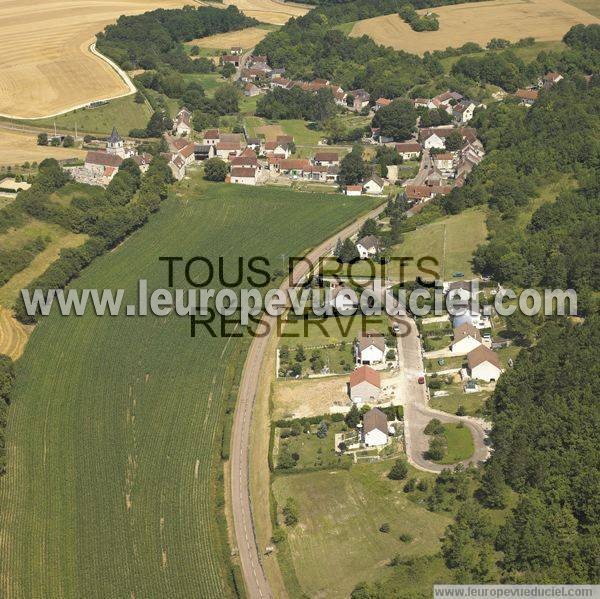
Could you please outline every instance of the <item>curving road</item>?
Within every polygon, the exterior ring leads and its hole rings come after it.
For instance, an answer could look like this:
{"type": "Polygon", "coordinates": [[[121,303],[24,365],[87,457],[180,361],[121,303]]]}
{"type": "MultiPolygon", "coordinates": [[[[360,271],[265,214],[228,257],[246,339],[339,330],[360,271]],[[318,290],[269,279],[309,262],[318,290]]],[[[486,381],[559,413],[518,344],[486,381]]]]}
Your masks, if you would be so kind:
{"type": "MultiPolygon", "coordinates": [[[[271,598],[272,594],[261,561],[262,552],[257,545],[253,519],[249,483],[250,453],[250,432],[252,424],[252,413],[257,392],[262,363],[269,343],[270,335],[255,337],[250,346],[242,374],[232,430],[231,455],[231,487],[234,530],[242,570],[248,595],[252,598],[271,598]]],[[[333,249],[338,237],[349,237],[357,232],[365,220],[376,217],[383,210],[383,204],[364,215],[308,253],[306,257],[309,262],[302,262],[295,267],[291,279],[295,283],[301,280],[310,270],[309,264],[314,263],[322,256],[329,254],[333,249]]],[[[273,331],[277,318],[264,313],[261,322],[273,331]]],[[[290,287],[290,277],[286,277],[280,288],[285,291],[290,287]]]]}

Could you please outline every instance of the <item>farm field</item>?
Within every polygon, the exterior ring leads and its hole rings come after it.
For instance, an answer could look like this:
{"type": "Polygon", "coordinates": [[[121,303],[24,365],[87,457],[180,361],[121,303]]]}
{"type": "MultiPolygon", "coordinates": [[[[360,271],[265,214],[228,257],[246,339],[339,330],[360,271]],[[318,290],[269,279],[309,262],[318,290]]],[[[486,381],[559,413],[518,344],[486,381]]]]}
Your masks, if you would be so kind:
{"type": "MultiPolygon", "coordinates": [[[[230,596],[227,568],[229,551],[223,539],[217,502],[220,465],[217,459],[224,405],[243,360],[244,339],[213,337],[202,327],[192,339],[188,318],[166,317],[61,317],[55,313],[38,324],[18,366],[18,380],[7,429],[8,471],[0,486],[3,561],[0,565],[0,594],[4,597],[193,597],[202,589],[206,596],[230,596]]],[[[225,185],[208,185],[197,176],[180,184],[146,226],[112,252],[96,260],[75,283],[77,288],[125,288],[126,301],[132,301],[139,277],[149,280],[149,289],[167,286],[167,270],[157,257],[166,255],[230,257],[225,270],[229,281],[237,272],[237,256],[266,255],[275,269],[282,253],[299,252],[319,242],[375,202],[225,185]],[[254,222],[252,235],[247,234],[247,222],[254,222]]],[[[185,287],[181,269],[175,276],[175,287],[185,287]]]]}
{"type": "Polygon", "coordinates": [[[570,4],[591,14],[599,18],[600,18],[600,4],[595,0],[565,0],[570,4]]]}
{"type": "Polygon", "coordinates": [[[102,135],[109,135],[114,125],[122,135],[127,135],[132,128],[145,128],[152,111],[146,103],[142,104],[135,103],[134,95],[124,97],[112,100],[107,104],[91,109],[78,109],[53,118],[30,121],[27,124],[52,130],[55,123],[58,130],[75,131],[76,128],[78,133],[96,133],[102,135]]]}
{"type": "MultiPolygon", "coordinates": [[[[352,466],[350,470],[328,471],[274,477],[273,492],[279,506],[283,506],[288,497],[293,497],[298,504],[299,522],[294,528],[288,530],[288,540],[291,556],[290,563],[280,559],[281,566],[288,577],[295,575],[304,593],[310,597],[335,598],[347,597],[358,582],[378,578],[387,574],[389,560],[396,554],[403,559],[436,553],[439,549],[439,538],[451,519],[446,515],[432,513],[409,500],[403,491],[404,481],[390,481],[386,476],[393,462],[385,461],[381,463],[352,466]],[[399,541],[399,534],[410,534],[414,539],[408,543],[399,541]],[[390,532],[386,534],[378,530],[384,521],[390,524],[390,532]]],[[[429,478],[419,471],[419,478],[429,478]]]]}
{"type": "Polygon", "coordinates": [[[254,47],[257,44],[270,32],[270,29],[263,27],[251,27],[238,31],[233,31],[193,40],[188,44],[204,48],[228,50],[235,45],[246,49],[254,47]]]}
{"type": "Polygon", "coordinates": [[[46,158],[55,158],[58,160],[64,160],[74,158],[81,158],[85,157],[86,152],[77,148],[68,148],[45,146],[37,146],[37,136],[35,133],[25,132],[0,128],[0,166],[11,166],[23,164],[25,162],[40,162],[46,158]]]}
{"type": "Polygon", "coordinates": [[[204,4],[217,7],[226,7],[230,5],[235,5],[241,11],[247,15],[254,18],[263,23],[278,25],[282,25],[287,22],[290,18],[304,15],[313,7],[311,6],[277,0],[224,0],[223,4],[212,2],[200,2],[204,4]]]}
{"type": "Polygon", "coordinates": [[[67,110],[76,106],[126,93],[128,88],[111,66],[100,58],[91,54],[88,49],[99,31],[123,14],[136,14],[160,7],[177,7],[186,3],[179,0],[99,0],[79,2],[72,0],[49,0],[41,4],[32,0],[6,0],[0,6],[0,70],[2,77],[0,88],[0,114],[22,117],[40,117],[67,110]]]}
{"type": "Polygon", "coordinates": [[[467,42],[476,42],[483,46],[493,38],[503,38],[513,42],[526,37],[534,37],[540,42],[559,40],[575,24],[600,23],[600,19],[585,11],[561,0],[493,0],[486,2],[454,5],[436,8],[435,12],[439,17],[440,30],[429,32],[415,32],[397,15],[386,15],[357,22],[351,32],[351,36],[358,37],[369,34],[377,43],[421,55],[426,51],[442,50],[448,47],[458,47],[467,42]]]}
{"type": "Polygon", "coordinates": [[[19,323],[12,315],[12,311],[5,308],[0,305],[0,354],[4,354],[16,361],[22,354],[33,329],[33,327],[19,323]]]}

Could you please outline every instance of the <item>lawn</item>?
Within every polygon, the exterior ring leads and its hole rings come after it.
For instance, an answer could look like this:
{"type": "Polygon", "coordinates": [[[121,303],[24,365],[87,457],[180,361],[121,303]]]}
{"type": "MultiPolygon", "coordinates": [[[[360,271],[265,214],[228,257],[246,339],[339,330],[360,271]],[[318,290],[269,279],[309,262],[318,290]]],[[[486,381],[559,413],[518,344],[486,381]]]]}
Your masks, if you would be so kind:
{"type": "Polygon", "coordinates": [[[459,423],[444,423],[444,431],[443,435],[446,439],[447,447],[444,457],[438,463],[447,464],[453,464],[467,459],[472,456],[474,449],[474,445],[472,435],[469,428],[459,423]]]}
{"type": "Polygon", "coordinates": [[[481,391],[474,393],[464,393],[462,384],[455,384],[448,386],[443,386],[441,390],[449,392],[448,396],[436,397],[432,395],[429,403],[432,408],[455,414],[461,405],[464,409],[466,415],[473,416],[480,416],[484,405],[490,393],[486,391],[481,391]]]}
{"type": "Polygon", "coordinates": [[[183,77],[186,83],[189,83],[193,81],[199,83],[203,88],[208,97],[212,97],[217,87],[227,82],[219,73],[215,72],[211,73],[194,73],[184,74],[183,77]]]}
{"type": "Polygon", "coordinates": [[[463,363],[466,363],[466,356],[452,356],[441,359],[445,363],[440,364],[438,359],[424,359],[424,366],[427,373],[434,373],[436,372],[454,369],[458,369],[462,367],[463,363]]]}
{"type": "Polygon", "coordinates": [[[319,141],[324,138],[325,132],[322,130],[317,128],[313,128],[312,124],[300,119],[291,119],[287,120],[282,120],[278,121],[282,128],[285,134],[294,136],[294,141],[297,146],[317,146],[319,141]]]}
{"type": "Polygon", "coordinates": [[[132,128],[145,128],[151,113],[151,108],[146,104],[139,104],[134,101],[134,96],[130,95],[123,98],[112,100],[107,104],[91,109],[78,109],[68,113],[51,118],[28,121],[27,124],[42,127],[53,130],[55,122],[58,129],[72,131],[76,129],[78,133],[94,133],[102,135],[109,135],[114,125],[125,136],[132,128]]]}
{"type": "Polygon", "coordinates": [[[86,198],[91,200],[96,199],[101,199],[105,192],[103,188],[99,187],[96,187],[77,182],[71,181],[50,196],[51,201],[68,207],[75,198],[86,198]]]}
{"type": "MultiPolygon", "coordinates": [[[[39,324],[17,365],[17,381],[7,429],[8,469],[0,487],[3,556],[0,566],[0,594],[30,597],[155,597],[230,596],[228,557],[222,522],[218,456],[224,407],[243,361],[246,339],[211,337],[202,326],[192,339],[188,318],[166,317],[97,317],[90,313],[80,317],[61,317],[54,313],[39,324]]],[[[355,200],[222,184],[208,185],[196,177],[182,182],[147,225],[118,248],[95,261],[74,284],[78,288],[124,288],[126,300],[133,301],[140,277],[148,280],[150,289],[167,286],[167,271],[159,256],[205,256],[214,261],[225,255],[225,273],[230,281],[237,272],[238,257],[264,256],[278,266],[280,253],[297,253],[316,244],[375,203],[355,200]]],[[[177,269],[174,286],[185,287],[182,269],[177,269]]]]}
{"type": "MultiPolygon", "coordinates": [[[[281,507],[290,496],[296,500],[299,510],[299,524],[288,533],[288,542],[291,552],[291,565],[280,559],[285,576],[297,578],[303,592],[308,596],[326,598],[346,598],[359,581],[378,579],[387,573],[389,560],[395,555],[406,558],[436,553],[439,549],[439,539],[450,519],[447,515],[433,513],[409,500],[402,489],[404,482],[386,479],[392,461],[373,464],[352,466],[350,471],[327,471],[275,477],[273,484],[273,494],[281,507]],[[414,538],[410,543],[402,543],[398,536],[405,533],[414,538]],[[384,521],[390,524],[390,533],[379,532],[379,528],[384,521]]],[[[431,480],[431,476],[418,472],[419,477],[431,480]]],[[[417,473],[411,469],[412,477],[417,473]]]]}

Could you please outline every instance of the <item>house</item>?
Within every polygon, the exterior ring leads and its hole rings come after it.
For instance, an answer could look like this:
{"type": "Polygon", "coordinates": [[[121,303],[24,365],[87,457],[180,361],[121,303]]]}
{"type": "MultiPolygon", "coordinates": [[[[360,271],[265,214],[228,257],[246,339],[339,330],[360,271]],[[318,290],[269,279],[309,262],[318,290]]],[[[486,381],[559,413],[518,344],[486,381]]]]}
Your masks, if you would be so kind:
{"type": "Polygon", "coordinates": [[[387,417],[384,412],[377,408],[373,408],[363,415],[362,429],[362,440],[365,445],[369,447],[375,447],[382,446],[387,444],[389,431],[387,421],[387,417]]]}
{"type": "Polygon", "coordinates": [[[433,156],[434,167],[443,173],[452,173],[454,170],[453,164],[454,160],[453,154],[448,152],[444,153],[440,153],[433,156]]]}
{"type": "Polygon", "coordinates": [[[222,65],[229,64],[233,64],[237,69],[240,65],[241,59],[239,55],[225,55],[221,56],[221,63],[222,65]]]}
{"type": "Polygon", "coordinates": [[[119,155],[107,152],[97,151],[89,151],[86,156],[84,163],[87,170],[91,173],[92,177],[107,177],[109,182],[116,173],[120,165],[123,161],[123,158],[119,155]]]}
{"type": "Polygon", "coordinates": [[[562,80],[563,80],[563,76],[556,72],[548,72],[543,78],[543,86],[546,90],[562,80]]]}
{"type": "Polygon", "coordinates": [[[349,93],[354,97],[352,108],[355,111],[359,112],[364,108],[368,107],[370,99],[370,94],[363,89],[358,89],[349,93]]]}
{"type": "Polygon", "coordinates": [[[280,159],[276,168],[280,173],[288,175],[295,178],[298,177],[303,177],[305,173],[311,171],[311,165],[308,159],[280,159]]]}
{"type": "Polygon", "coordinates": [[[448,114],[452,114],[453,110],[453,105],[460,101],[464,98],[460,93],[456,92],[447,91],[432,98],[432,104],[437,108],[444,108],[448,114]]]}
{"type": "Polygon", "coordinates": [[[362,195],[362,185],[346,185],[345,189],[344,190],[345,195],[350,196],[358,196],[362,195]]]}
{"type": "Polygon", "coordinates": [[[256,174],[257,172],[255,168],[236,167],[232,167],[229,177],[229,181],[235,184],[256,185],[256,174]]]}
{"type": "Polygon", "coordinates": [[[248,82],[244,87],[243,94],[248,97],[252,97],[256,96],[260,94],[260,90],[254,83],[250,82],[248,82]]]}
{"type": "Polygon", "coordinates": [[[405,188],[405,192],[408,202],[417,202],[431,199],[433,197],[433,193],[431,187],[424,185],[407,185],[405,188]]]}
{"type": "Polygon", "coordinates": [[[350,398],[353,403],[360,404],[378,400],[381,393],[381,380],[380,373],[368,366],[364,365],[357,368],[350,374],[349,385],[349,392],[350,398]]]}
{"type": "Polygon", "coordinates": [[[276,138],[276,142],[281,145],[290,145],[294,143],[294,137],[291,135],[278,135],[276,138]]]}
{"type": "Polygon", "coordinates": [[[440,136],[436,133],[430,133],[423,141],[423,145],[425,149],[430,149],[434,148],[439,149],[445,149],[445,138],[440,136]]]}
{"type": "Polygon", "coordinates": [[[518,89],[516,93],[515,92],[515,97],[519,99],[521,105],[528,106],[532,106],[538,98],[539,94],[537,90],[525,89],[518,89]]]}
{"type": "Polygon", "coordinates": [[[406,142],[398,143],[394,146],[399,155],[405,160],[409,160],[414,159],[419,157],[421,152],[421,147],[419,143],[415,141],[416,142],[406,142]]]}
{"type": "Polygon", "coordinates": [[[215,146],[219,143],[220,139],[220,133],[218,129],[208,129],[203,134],[203,145],[211,145],[215,146]]]}
{"type": "Polygon", "coordinates": [[[215,146],[213,145],[196,144],[194,154],[195,152],[195,159],[198,161],[203,161],[215,157],[215,146]]]}
{"type": "Polygon", "coordinates": [[[248,138],[246,143],[247,147],[248,148],[252,149],[256,154],[260,153],[261,144],[261,140],[258,138],[248,138]]]}
{"type": "Polygon", "coordinates": [[[174,134],[181,136],[185,136],[189,135],[192,131],[191,122],[191,118],[192,114],[187,108],[183,107],[178,113],[174,122],[174,134]]]}
{"type": "Polygon", "coordinates": [[[137,154],[131,157],[138,166],[142,173],[146,173],[148,169],[153,158],[151,154],[145,153],[137,154]]]}
{"type": "Polygon", "coordinates": [[[174,178],[179,181],[182,180],[185,175],[185,168],[186,166],[185,161],[180,154],[167,154],[169,158],[168,164],[170,168],[174,178]]]}
{"type": "Polygon", "coordinates": [[[220,141],[216,146],[216,156],[224,160],[228,161],[232,157],[237,156],[241,153],[241,149],[239,141],[238,142],[220,141]]]}
{"type": "Polygon", "coordinates": [[[376,111],[383,107],[390,105],[392,102],[392,100],[385,98],[379,98],[375,103],[373,110],[376,111]]]}
{"type": "Polygon", "coordinates": [[[457,122],[461,124],[465,124],[469,122],[473,117],[476,106],[475,103],[467,101],[468,102],[462,102],[458,104],[453,107],[452,112],[453,117],[457,122]]]}
{"type": "Polygon", "coordinates": [[[373,174],[363,183],[363,189],[364,193],[368,194],[377,195],[381,194],[384,190],[385,182],[382,178],[377,175],[373,174]]]}
{"type": "Polygon", "coordinates": [[[179,155],[183,158],[186,166],[188,166],[194,163],[196,159],[195,156],[195,147],[196,147],[194,143],[189,143],[179,151],[179,155]]]}
{"type": "Polygon", "coordinates": [[[357,364],[376,364],[384,362],[386,348],[384,336],[380,333],[375,331],[369,331],[359,334],[355,346],[355,356],[357,364]]]}
{"type": "Polygon", "coordinates": [[[239,156],[230,158],[230,162],[232,167],[238,167],[259,169],[258,159],[256,153],[250,148],[248,147],[243,150],[239,156]]]}
{"type": "Polygon", "coordinates": [[[272,156],[287,159],[291,153],[288,144],[281,144],[276,141],[267,141],[264,145],[264,154],[267,156],[272,156]]]}
{"type": "Polygon", "coordinates": [[[333,90],[333,95],[335,104],[341,106],[347,107],[347,93],[342,90],[344,89],[338,87],[333,90]]]}
{"type": "Polygon", "coordinates": [[[502,372],[500,361],[498,356],[495,352],[483,345],[481,345],[467,354],[468,367],[471,378],[481,380],[488,382],[497,380],[502,372]]]}
{"type": "Polygon", "coordinates": [[[482,345],[482,338],[478,329],[467,323],[465,323],[454,329],[453,336],[453,341],[451,347],[452,352],[461,355],[465,355],[482,345]]]}
{"type": "Polygon", "coordinates": [[[316,152],[313,160],[313,164],[321,166],[335,166],[339,165],[339,154],[335,152],[316,152]]]}
{"type": "Polygon", "coordinates": [[[356,244],[356,248],[358,252],[361,259],[368,259],[376,256],[380,249],[380,245],[379,240],[376,236],[372,235],[368,235],[358,240],[356,244]]]}
{"type": "MultiPolygon", "coordinates": [[[[473,281],[454,281],[444,283],[443,287],[443,291],[454,301],[466,302],[471,299],[472,294],[474,290],[473,281]]],[[[480,290],[477,290],[477,294],[480,290]]]]}

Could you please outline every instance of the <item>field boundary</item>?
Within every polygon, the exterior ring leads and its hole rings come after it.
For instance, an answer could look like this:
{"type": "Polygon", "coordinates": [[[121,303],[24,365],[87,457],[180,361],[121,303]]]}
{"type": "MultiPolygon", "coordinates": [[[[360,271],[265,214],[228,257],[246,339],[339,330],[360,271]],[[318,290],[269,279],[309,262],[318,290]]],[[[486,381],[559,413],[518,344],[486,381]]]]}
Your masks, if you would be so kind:
{"type": "Polygon", "coordinates": [[[128,88],[128,91],[121,94],[89,101],[81,104],[76,105],[52,114],[33,117],[24,117],[0,113],[0,117],[20,121],[32,121],[59,116],[73,111],[79,109],[84,108],[93,102],[108,101],[128,96],[137,92],[137,89],[125,71],[122,70],[116,63],[96,49],[96,42],[94,41],[87,47],[90,53],[111,66],[128,88]]]}

